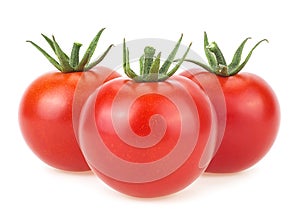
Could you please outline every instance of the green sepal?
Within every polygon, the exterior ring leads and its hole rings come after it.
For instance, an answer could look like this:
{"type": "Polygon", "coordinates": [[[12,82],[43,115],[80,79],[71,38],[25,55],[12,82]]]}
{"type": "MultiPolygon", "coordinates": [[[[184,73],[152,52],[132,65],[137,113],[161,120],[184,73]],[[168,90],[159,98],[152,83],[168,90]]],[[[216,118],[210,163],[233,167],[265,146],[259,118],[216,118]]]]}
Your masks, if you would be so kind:
{"type": "Polygon", "coordinates": [[[60,64],[50,55],[44,50],[36,44],[34,42],[30,41],[25,41],[31,43],[34,47],[38,49],[49,61],[52,65],[56,67],[59,71],[62,71],[60,64]]]}
{"type": "Polygon", "coordinates": [[[160,63],[161,53],[162,52],[159,52],[152,64],[150,70],[150,74],[154,74],[158,72],[159,72],[160,63]]]}
{"type": "Polygon", "coordinates": [[[58,60],[57,60],[50,55],[38,45],[31,41],[25,41],[31,43],[35,47],[47,58],[49,62],[53,65],[60,71],[64,73],[75,72],[87,71],[95,66],[101,62],[105,57],[113,45],[111,44],[101,56],[94,61],[90,63],[91,58],[93,55],[98,43],[100,37],[105,28],[102,28],[97,34],[91,42],[84,55],[80,61],[79,58],[79,54],[80,48],[82,44],[74,42],[70,57],[64,52],[56,41],[54,36],[52,36],[52,39],[43,34],[42,35],[51,48],[55,54],[58,60]]]}
{"type": "Polygon", "coordinates": [[[123,68],[125,73],[128,77],[134,79],[132,78],[136,78],[138,77],[135,73],[130,67],[129,55],[129,51],[127,47],[126,46],[125,38],[124,37],[123,44],[123,68]]]}
{"type": "MultiPolygon", "coordinates": [[[[200,66],[201,67],[210,72],[214,72],[214,70],[212,70],[212,68],[208,65],[198,61],[190,59],[185,59],[184,61],[190,62],[195,64],[196,65],[200,66]]],[[[176,62],[179,60],[175,60],[176,62]]]]}
{"type": "MultiPolygon", "coordinates": [[[[52,49],[55,54],[58,55],[54,45],[53,39],[52,41],[50,38],[43,34],[41,34],[43,37],[47,42],[52,49]]],[[[64,58],[69,60],[68,54],[67,56],[63,51],[63,54],[64,58]]]]}
{"type": "Polygon", "coordinates": [[[87,71],[92,68],[99,64],[106,56],[110,50],[114,45],[112,43],[99,58],[92,62],[88,64],[84,67],[84,71],[87,71]]]}
{"type": "Polygon", "coordinates": [[[139,60],[140,70],[141,73],[144,72],[144,53],[140,58],[139,60]]]}
{"type": "Polygon", "coordinates": [[[190,43],[186,51],[183,56],[177,63],[173,69],[166,74],[168,76],[166,77],[171,77],[179,68],[185,59],[189,51],[191,46],[192,46],[192,43],[190,43]]]}
{"type": "Polygon", "coordinates": [[[43,37],[47,42],[54,52],[55,53],[56,52],[55,49],[53,42],[50,38],[43,34],[41,34],[43,37]]]}
{"type": "Polygon", "coordinates": [[[176,44],[174,48],[171,52],[166,60],[161,67],[159,71],[159,74],[166,74],[166,73],[174,60],[176,54],[178,50],[182,40],[183,36],[183,34],[181,34],[181,36],[177,43],[176,44]]]}
{"type": "Polygon", "coordinates": [[[155,54],[155,48],[148,46],[144,48],[144,54],[140,57],[139,61],[140,67],[140,75],[138,75],[130,68],[129,57],[129,51],[126,45],[125,38],[123,44],[123,68],[126,75],[130,78],[137,82],[156,82],[163,81],[167,79],[173,75],[178,69],[182,63],[185,59],[191,47],[192,43],[188,47],[183,56],[173,68],[169,72],[168,70],[174,61],[177,52],[181,43],[183,35],[182,34],[180,38],[166,60],[160,68],[160,63],[161,53],[160,51],[156,57],[155,54]]]}
{"type": "Polygon", "coordinates": [[[56,54],[59,61],[60,65],[64,72],[73,72],[74,70],[74,68],[72,68],[69,62],[68,56],[67,58],[65,55],[65,54],[60,47],[56,41],[54,36],[52,36],[54,48],[55,50],[55,54],[56,54]]]}
{"type": "Polygon", "coordinates": [[[265,41],[266,42],[270,42],[266,39],[264,39],[260,41],[251,49],[243,63],[238,66],[234,69],[231,69],[229,73],[230,76],[234,75],[241,71],[247,63],[249,60],[253,52],[258,45],[265,41]]]}
{"type": "Polygon", "coordinates": [[[268,42],[268,40],[264,39],[258,42],[250,51],[247,56],[245,60],[240,64],[241,59],[243,50],[246,43],[249,39],[252,39],[250,37],[246,38],[240,45],[236,51],[232,59],[232,62],[228,65],[227,66],[226,61],[221,51],[216,42],[209,43],[208,38],[206,32],[204,32],[204,49],[208,62],[209,65],[206,64],[195,60],[190,59],[186,59],[184,60],[195,64],[205,69],[210,72],[214,73],[217,75],[225,77],[232,76],[240,72],[247,63],[256,47],[264,41],[268,42]]]}
{"type": "Polygon", "coordinates": [[[74,69],[77,71],[81,71],[85,69],[85,67],[89,62],[96,48],[100,37],[102,33],[105,29],[106,28],[102,28],[96,35],[92,41],[91,42],[84,55],[82,59],[79,63],[77,67],[74,69]]]}
{"type": "Polygon", "coordinates": [[[237,68],[240,63],[244,46],[249,39],[252,39],[249,37],[245,39],[238,48],[235,53],[233,57],[232,61],[228,66],[228,70],[231,71],[233,69],[237,68]]]}

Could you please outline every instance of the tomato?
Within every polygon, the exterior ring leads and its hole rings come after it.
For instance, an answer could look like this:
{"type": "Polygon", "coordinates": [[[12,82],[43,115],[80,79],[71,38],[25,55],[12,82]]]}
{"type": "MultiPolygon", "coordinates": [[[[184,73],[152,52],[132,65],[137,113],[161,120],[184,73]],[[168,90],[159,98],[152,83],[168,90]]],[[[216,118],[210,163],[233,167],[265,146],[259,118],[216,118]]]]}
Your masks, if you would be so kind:
{"type": "Polygon", "coordinates": [[[204,171],[205,167],[200,165],[201,157],[204,165],[208,165],[202,156],[206,147],[213,147],[213,142],[208,142],[214,140],[213,131],[216,127],[214,123],[214,115],[207,97],[201,90],[190,81],[180,76],[174,77],[163,82],[152,82],[138,83],[126,78],[115,79],[101,86],[88,100],[83,108],[80,120],[79,135],[81,148],[89,165],[96,174],[109,185],[120,192],[133,196],[144,197],[155,197],[170,194],[182,189],[191,183],[204,171]]]}
{"type": "Polygon", "coordinates": [[[79,115],[83,104],[89,95],[99,86],[109,80],[119,76],[119,74],[105,67],[95,67],[104,57],[111,47],[110,45],[99,59],[89,65],[89,61],[96,46],[103,29],[98,32],[81,61],[79,63],[79,49],[82,44],[74,43],[70,58],[61,50],[54,37],[51,39],[43,35],[57,56],[59,62],[34,43],[30,41],[59,71],[51,72],[44,74],[31,83],[25,92],[21,100],[19,108],[19,122],[21,131],[25,140],[34,153],[43,161],[51,166],[62,170],[75,171],[85,171],[90,169],[84,158],[79,146],[77,136],[79,115]]]}
{"type": "Polygon", "coordinates": [[[24,94],[21,101],[19,111],[19,121],[21,130],[25,140],[34,153],[42,160],[49,165],[59,169],[73,171],[81,171],[90,170],[83,156],[77,141],[77,133],[78,119],[82,105],[91,92],[104,82],[117,76],[117,73],[109,69],[102,67],[97,67],[97,72],[93,71],[70,73],[53,72],[45,74],[36,79],[27,89],[24,94]]]}
{"type": "MultiPolygon", "coordinates": [[[[279,104],[275,94],[271,87],[261,78],[255,74],[247,73],[240,73],[230,77],[226,77],[216,76],[222,89],[226,105],[226,126],[222,141],[217,152],[210,163],[206,171],[216,173],[230,173],[242,171],[254,165],[267,154],[276,138],[280,122],[280,113],[279,104]]],[[[197,74],[194,69],[193,75],[187,72],[183,73],[201,86],[201,79],[203,74],[212,74],[199,69],[197,74]]],[[[216,107],[216,111],[220,110],[216,107]]],[[[219,109],[223,111],[224,109],[219,109]]]]}
{"type": "Polygon", "coordinates": [[[201,87],[206,92],[215,108],[218,116],[218,124],[225,124],[218,128],[219,146],[206,171],[214,173],[232,173],[242,171],[254,165],[266,155],[275,141],[278,131],[280,123],[280,107],[276,96],[269,84],[260,77],[254,74],[240,72],[248,61],[254,49],[262,42],[267,40],[262,40],[257,43],[249,53],[244,62],[240,63],[243,47],[249,38],[245,39],[239,47],[236,52],[231,63],[227,65],[222,53],[215,42],[208,44],[207,36],[205,32],[204,39],[204,46],[209,66],[200,62],[192,60],[186,60],[196,64],[202,67],[202,69],[192,69],[181,74],[189,78],[201,87]]]}
{"type": "Polygon", "coordinates": [[[206,168],[214,152],[216,123],[215,112],[210,103],[209,99],[197,85],[185,77],[173,75],[188,52],[189,48],[179,63],[167,74],[168,68],[172,62],[178,47],[178,42],[172,53],[173,57],[167,59],[160,69],[160,53],[155,57],[155,49],[151,47],[146,47],[140,62],[143,74],[137,76],[129,65],[129,54],[124,42],[124,71],[129,78],[124,77],[111,80],[98,88],[89,98],[82,109],[79,124],[79,140],[82,151],[93,172],[107,184],[117,191],[131,196],[148,198],[168,195],[179,191],[191,184],[206,168]]]}

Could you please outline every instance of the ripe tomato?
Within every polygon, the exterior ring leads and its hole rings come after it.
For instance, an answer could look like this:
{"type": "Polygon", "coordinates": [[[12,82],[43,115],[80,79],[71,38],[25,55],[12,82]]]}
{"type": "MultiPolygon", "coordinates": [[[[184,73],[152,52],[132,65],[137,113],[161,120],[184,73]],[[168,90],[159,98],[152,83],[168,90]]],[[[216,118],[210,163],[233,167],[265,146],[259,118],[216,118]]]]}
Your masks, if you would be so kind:
{"type": "Polygon", "coordinates": [[[53,36],[51,39],[42,34],[44,38],[50,46],[57,57],[58,61],[33,42],[28,41],[42,53],[59,71],[45,74],[36,79],[26,90],[21,101],[19,111],[19,121],[21,130],[25,140],[34,153],[42,160],[49,165],[59,169],[71,171],[84,171],[89,169],[78,144],[77,136],[79,115],[83,104],[89,95],[99,86],[111,79],[119,76],[119,74],[105,67],[94,67],[101,62],[112,46],[111,44],[104,53],[98,59],[91,63],[89,63],[104,28],[103,27],[96,35],[90,44],[81,60],[79,58],[80,43],[74,43],[70,57],[63,52],[53,36]]]}
{"type": "MultiPolygon", "coordinates": [[[[211,100],[217,111],[226,111],[226,126],[223,138],[217,152],[206,170],[207,172],[220,173],[230,173],[244,170],[252,166],[264,157],[271,147],[277,135],[280,121],[280,113],[279,104],[275,94],[272,89],[263,79],[256,75],[248,73],[241,73],[228,77],[215,76],[218,79],[219,85],[214,82],[215,86],[221,86],[225,100],[226,108],[225,110],[216,107],[218,103],[211,100]]],[[[212,74],[199,69],[198,72],[194,69],[192,74],[188,72],[182,73],[202,87],[201,82],[205,74],[212,74]]]]}
{"type": "Polygon", "coordinates": [[[130,78],[118,78],[105,83],[90,96],[82,109],[79,128],[79,141],[83,153],[92,170],[106,183],[116,190],[128,195],[139,197],[156,197],[171,194],[184,188],[196,179],[206,168],[215,150],[216,120],[214,111],[207,96],[195,83],[182,76],[172,76],[183,61],[189,51],[189,47],[182,58],[174,68],[168,72],[169,67],[173,61],[181,40],[182,36],[164,64],[160,67],[160,52],[156,57],[154,47],[146,47],[143,56],[139,59],[141,74],[137,75],[129,66],[129,53],[124,40],[123,49],[123,64],[124,72],[130,78]]]}
{"type": "Polygon", "coordinates": [[[198,84],[201,88],[205,90],[215,108],[218,115],[218,123],[223,124],[218,130],[218,136],[221,141],[218,149],[214,157],[207,168],[206,172],[223,173],[231,173],[244,170],[252,166],[265,156],[271,147],[277,135],[280,121],[280,113],[279,104],[275,94],[271,87],[263,79],[256,75],[248,73],[239,73],[249,60],[255,48],[264,41],[269,42],[265,39],[259,41],[251,50],[244,61],[240,64],[243,49],[245,44],[250,38],[246,38],[237,49],[234,55],[231,63],[227,65],[224,57],[216,42],[209,43],[206,33],[204,33],[204,46],[205,52],[209,65],[193,60],[185,60],[195,63],[204,69],[193,69],[182,74],[189,78],[198,84]]]}
{"type": "Polygon", "coordinates": [[[85,72],[64,73],[58,72],[53,72],[45,74],[36,79],[26,90],[21,100],[19,111],[19,121],[21,130],[25,140],[34,153],[42,160],[49,165],[59,169],[73,171],[81,171],[90,170],[83,156],[77,141],[77,134],[78,119],[81,107],[91,92],[106,81],[118,76],[118,74],[109,69],[102,67],[98,67],[93,70],[85,72]]]}
{"type": "Polygon", "coordinates": [[[215,133],[215,114],[206,95],[192,81],[180,76],[175,76],[162,82],[150,82],[138,83],[130,79],[122,78],[112,80],[103,85],[90,96],[83,108],[80,119],[79,136],[81,148],[90,167],[102,180],[113,188],[128,195],[140,197],[155,197],[169,194],[179,191],[195,180],[204,170],[208,164],[214,147],[215,133]]]}

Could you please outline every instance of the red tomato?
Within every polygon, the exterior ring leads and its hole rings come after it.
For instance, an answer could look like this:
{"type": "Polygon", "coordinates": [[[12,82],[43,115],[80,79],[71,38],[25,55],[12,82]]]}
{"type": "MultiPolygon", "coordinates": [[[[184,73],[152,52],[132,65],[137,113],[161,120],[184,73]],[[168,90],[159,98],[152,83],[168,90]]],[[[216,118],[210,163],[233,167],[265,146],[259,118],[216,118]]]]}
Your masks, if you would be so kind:
{"type": "Polygon", "coordinates": [[[81,108],[84,102],[87,98],[98,86],[111,79],[119,76],[115,71],[102,67],[97,67],[93,69],[85,72],[64,73],[58,72],[53,72],[43,75],[37,79],[28,87],[21,100],[19,111],[19,121],[21,130],[25,140],[34,153],[42,160],[49,165],[59,169],[73,171],[81,171],[90,170],[83,156],[77,141],[77,132],[78,120],[81,108]]]}
{"type": "MultiPolygon", "coordinates": [[[[217,152],[206,170],[207,172],[220,173],[231,173],[244,170],[252,166],[264,157],[271,147],[277,135],[280,121],[280,111],[278,102],[275,94],[272,89],[263,79],[256,75],[248,73],[240,73],[229,77],[214,76],[219,81],[207,81],[205,86],[212,87],[220,87],[223,92],[223,94],[216,98],[214,95],[209,95],[211,100],[217,111],[226,112],[226,126],[223,138],[217,152]],[[226,109],[222,109],[223,105],[218,102],[224,98],[226,109]]],[[[191,72],[187,71],[181,74],[196,82],[201,87],[205,89],[203,85],[203,79],[215,74],[198,69],[193,69],[191,72]]]]}
{"type": "Polygon", "coordinates": [[[165,81],[159,82],[136,82],[130,79],[120,78],[109,81],[98,89],[89,97],[82,110],[79,128],[79,137],[81,148],[90,167],[103,181],[116,190],[125,194],[138,197],[156,197],[171,194],[184,188],[194,181],[205,169],[214,151],[216,123],[215,114],[211,107],[209,99],[199,87],[191,81],[182,76],[174,76],[165,81]]]}

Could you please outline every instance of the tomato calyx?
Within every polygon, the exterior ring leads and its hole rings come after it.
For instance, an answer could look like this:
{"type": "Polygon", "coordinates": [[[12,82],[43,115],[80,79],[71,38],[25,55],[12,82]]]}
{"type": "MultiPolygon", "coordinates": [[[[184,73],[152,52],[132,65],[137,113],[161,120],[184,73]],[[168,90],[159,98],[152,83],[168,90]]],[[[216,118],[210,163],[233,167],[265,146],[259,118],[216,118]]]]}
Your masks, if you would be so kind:
{"type": "Polygon", "coordinates": [[[50,55],[43,49],[31,40],[25,41],[30,43],[36,48],[47,58],[49,62],[53,65],[60,71],[63,73],[78,72],[87,71],[95,66],[101,62],[105,57],[111,48],[112,48],[113,44],[109,45],[109,46],[104,52],[101,56],[92,62],[90,62],[92,56],[96,48],[101,35],[105,28],[102,28],[96,35],[90,44],[86,51],[81,60],[79,60],[79,54],[82,44],[74,41],[70,57],[63,51],[57,42],[54,36],[52,36],[52,39],[43,34],[41,34],[50,46],[54,52],[58,60],[58,61],[50,55]]]}
{"type": "Polygon", "coordinates": [[[140,57],[139,61],[140,67],[140,75],[137,74],[131,69],[130,64],[129,55],[129,51],[124,38],[123,45],[123,68],[126,75],[130,78],[137,82],[155,82],[164,81],[173,75],[179,68],[183,62],[187,55],[191,47],[192,43],[190,43],[182,58],[178,60],[177,64],[169,71],[168,71],[171,65],[174,61],[176,54],[178,50],[183,37],[182,33],[180,38],[164,63],[160,67],[161,59],[161,51],[155,56],[156,49],[151,46],[146,46],[144,50],[144,54],[140,57]]]}
{"type": "Polygon", "coordinates": [[[246,43],[249,39],[252,39],[250,37],[246,38],[240,45],[236,51],[232,59],[231,64],[227,65],[226,61],[217,43],[213,42],[209,43],[208,38],[206,32],[204,32],[204,50],[208,61],[208,65],[201,62],[189,59],[185,59],[185,61],[191,62],[205,69],[210,72],[220,76],[227,77],[235,75],[241,71],[247,63],[249,60],[253,52],[259,44],[260,45],[263,41],[268,42],[268,40],[266,39],[260,40],[250,51],[243,62],[241,64],[241,59],[243,50],[246,43]]]}

